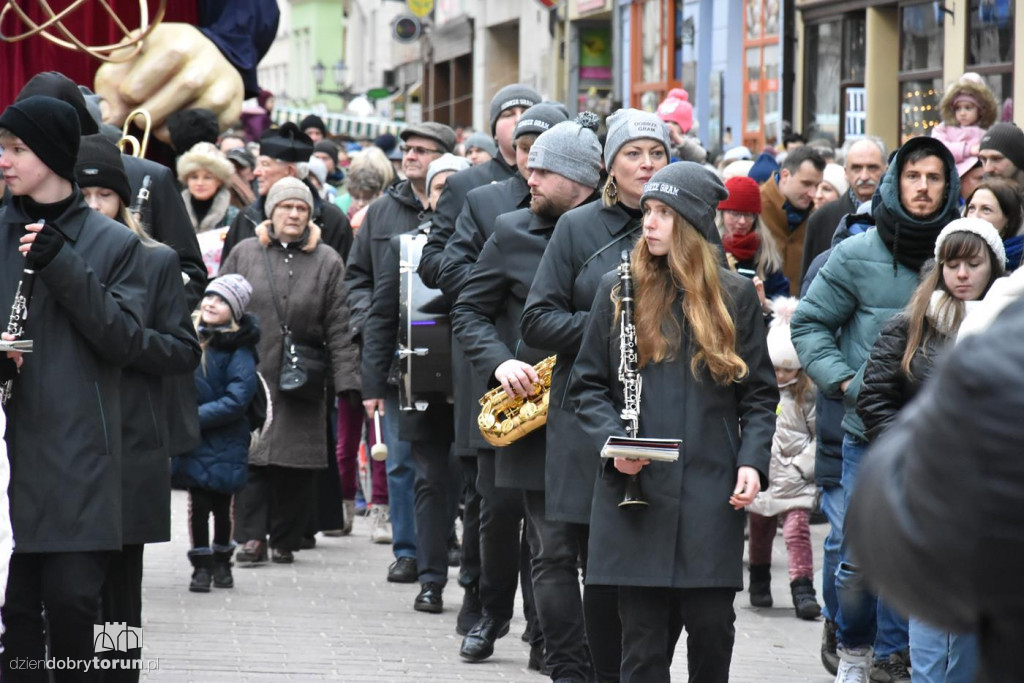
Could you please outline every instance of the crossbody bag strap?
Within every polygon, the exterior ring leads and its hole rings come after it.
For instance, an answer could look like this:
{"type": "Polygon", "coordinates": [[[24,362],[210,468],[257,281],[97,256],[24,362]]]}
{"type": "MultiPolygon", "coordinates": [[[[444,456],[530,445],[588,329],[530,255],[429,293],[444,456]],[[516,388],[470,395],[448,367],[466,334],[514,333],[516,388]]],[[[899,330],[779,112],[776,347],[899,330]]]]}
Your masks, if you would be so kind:
{"type": "Polygon", "coordinates": [[[269,247],[263,247],[262,254],[270,287],[273,304],[278,317],[282,331],[286,335],[290,335],[290,331],[287,324],[285,314],[282,312],[275,284],[275,281],[268,255],[269,247]]]}
{"type": "Polygon", "coordinates": [[[577,278],[581,274],[583,269],[592,261],[605,251],[614,246],[626,238],[632,235],[641,229],[643,225],[639,225],[634,228],[625,232],[603,246],[590,256],[580,267],[577,273],[577,278]]]}

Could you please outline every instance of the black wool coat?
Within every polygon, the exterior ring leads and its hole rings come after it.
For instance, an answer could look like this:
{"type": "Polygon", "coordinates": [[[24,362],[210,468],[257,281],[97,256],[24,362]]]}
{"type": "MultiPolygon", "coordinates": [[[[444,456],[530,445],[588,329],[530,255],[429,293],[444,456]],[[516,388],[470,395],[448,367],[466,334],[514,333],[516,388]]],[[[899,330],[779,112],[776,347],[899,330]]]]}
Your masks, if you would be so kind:
{"type": "Polygon", "coordinates": [[[156,162],[128,155],[121,155],[134,199],[142,186],[145,176],[149,175],[151,179],[149,206],[145,216],[148,220],[149,236],[175,250],[181,264],[181,271],[189,277],[185,285],[186,303],[191,310],[198,305],[207,284],[207,272],[198,242],[174,176],[168,168],[156,162]]]}
{"type": "MultiPolygon", "coordinates": [[[[363,398],[382,398],[386,396],[388,379],[398,346],[400,275],[400,236],[396,235],[385,241],[380,241],[382,249],[374,284],[370,309],[363,332],[362,368],[363,398]]],[[[453,406],[447,402],[447,396],[439,393],[435,398],[430,396],[427,411],[401,411],[398,417],[400,439],[406,441],[452,442],[454,421],[453,406]]]]}
{"type": "Polygon", "coordinates": [[[388,249],[388,243],[391,237],[414,230],[429,218],[430,213],[414,193],[409,181],[405,180],[389,187],[384,194],[370,204],[347,260],[345,282],[348,292],[347,300],[350,311],[350,326],[354,339],[361,340],[363,329],[370,308],[375,282],[381,271],[381,263],[388,249]]]}
{"type": "MultiPolygon", "coordinates": [[[[551,353],[524,344],[520,330],[521,315],[537,269],[554,229],[554,222],[531,213],[528,208],[501,215],[496,221],[493,234],[488,238],[451,313],[453,335],[457,337],[478,376],[486,380],[488,389],[499,386],[493,372],[501,363],[514,358],[534,366],[551,353]]],[[[540,428],[506,447],[497,449],[495,483],[499,487],[545,490],[545,428],[540,428]]]]}
{"type": "Polygon", "coordinates": [[[547,426],[546,491],[546,514],[551,520],[582,524],[589,524],[593,486],[597,471],[587,437],[578,420],[568,392],[570,376],[581,342],[589,313],[602,276],[618,267],[620,251],[631,249],[640,234],[640,224],[618,205],[607,207],[596,201],[571,210],[560,218],[539,266],[523,312],[521,328],[524,341],[534,347],[552,350],[558,354],[553,374],[547,426]]]}
{"type": "Polygon", "coordinates": [[[736,351],[749,367],[745,378],[724,386],[715,383],[705,365],[699,366],[696,379],[689,364],[694,351],[679,297],[673,309],[682,330],[682,341],[675,359],[646,365],[641,371],[642,389],[638,437],[682,439],[678,462],[651,462],[638,475],[649,507],[642,511],[626,512],[616,507],[623,497],[627,477],[600,460],[600,451],[608,435],[626,435],[620,413],[624,403],[618,375],[620,360],[620,333],[611,294],[619,279],[613,272],[602,278],[573,373],[572,398],[587,437],[594,469],[603,469],[595,484],[589,541],[588,584],[689,588],[719,587],[741,589],[743,585],[744,510],[736,511],[729,504],[740,466],[751,466],[761,474],[761,489],[766,488],[779,394],[769,354],[760,303],[750,280],[720,267],[723,298],[736,327],[736,351]]]}
{"type": "MultiPolygon", "coordinates": [[[[74,201],[60,218],[49,222],[65,236],[65,243],[51,263],[38,270],[24,335],[35,343],[14,383],[13,397],[5,407],[8,423],[6,437],[11,467],[9,493],[16,552],[70,552],[122,549],[122,431],[121,368],[136,358],[143,346],[143,313],[147,284],[139,240],[128,228],[89,209],[77,188],[74,201]]],[[[25,225],[36,221],[24,212],[17,196],[0,208],[0,302],[12,302],[25,262],[17,249],[25,225]]]]}
{"type": "Polygon", "coordinates": [[[123,541],[124,545],[170,541],[170,463],[168,414],[179,412],[196,412],[195,405],[165,404],[164,383],[183,373],[192,374],[201,357],[201,351],[188,308],[177,255],[171,248],[160,244],[149,244],[138,250],[147,277],[147,287],[143,313],[144,328],[142,348],[138,356],[123,370],[121,384],[123,458],[122,477],[123,541]]]}
{"type": "MultiPolygon", "coordinates": [[[[457,300],[486,241],[494,231],[496,220],[500,215],[529,206],[530,197],[529,188],[519,173],[503,181],[490,183],[476,188],[469,192],[444,251],[439,278],[440,287],[449,302],[453,303],[457,300]]],[[[457,363],[453,365],[453,383],[455,390],[456,451],[459,456],[474,456],[481,450],[491,450],[492,446],[483,439],[476,426],[476,419],[479,412],[478,398],[487,390],[487,378],[479,376],[470,364],[457,363]]],[[[452,358],[462,358],[465,354],[457,338],[452,336],[452,358]]]]}
{"type": "Polygon", "coordinates": [[[448,242],[454,233],[457,220],[464,207],[469,192],[476,188],[496,182],[501,182],[510,178],[518,173],[517,166],[507,164],[500,154],[486,163],[463,170],[449,176],[436,206],[433,229],[429,238],[423,249],[418,271],[424,283],[430,288],[441,288],[440,276],[444,253],[448,242]]]}

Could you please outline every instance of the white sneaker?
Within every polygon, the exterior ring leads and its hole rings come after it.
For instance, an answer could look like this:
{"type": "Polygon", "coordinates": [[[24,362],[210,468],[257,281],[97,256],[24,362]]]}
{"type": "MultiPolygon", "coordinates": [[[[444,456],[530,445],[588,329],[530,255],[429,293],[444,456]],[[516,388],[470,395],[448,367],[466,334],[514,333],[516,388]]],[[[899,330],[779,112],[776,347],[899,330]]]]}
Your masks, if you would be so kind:
{"type": "Polygon", "coordinates": [[[393,539],[390,521],[389,507],[386,505],[376,505],[371,510],[372,519],[371,542],[378,544],[391,544],[393,539]]]}
{"type": "Polygon", "coordinates": [[[868,683],[871,661],[871,648],[844,649],[840,646],[837,651],[840,659],[835,683],[868,683]]]}

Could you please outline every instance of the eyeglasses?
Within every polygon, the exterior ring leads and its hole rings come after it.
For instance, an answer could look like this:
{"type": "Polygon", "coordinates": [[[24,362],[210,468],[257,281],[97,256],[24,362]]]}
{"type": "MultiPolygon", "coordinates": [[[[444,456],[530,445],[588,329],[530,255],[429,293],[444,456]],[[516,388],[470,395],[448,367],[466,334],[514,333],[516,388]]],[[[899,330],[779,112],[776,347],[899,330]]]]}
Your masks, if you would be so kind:
{"type": "Polygon", "coordinates": [[[742,212],[731,210],[723,210],[723,213],[727,215],[736,220],[745,220],[751,222],[755,220],[757,216],[757,213],[746,212],[742,212]]]}
{"type": "Polygon", "coordinates": [[[432,149],[419,146],[412,146],[405,144],[400,145],[400,150],[405,154],[413,153],[418,156],[424,156],[429,154],[434,155],[441,155],[442,153],[440,150],[432,149]]]}

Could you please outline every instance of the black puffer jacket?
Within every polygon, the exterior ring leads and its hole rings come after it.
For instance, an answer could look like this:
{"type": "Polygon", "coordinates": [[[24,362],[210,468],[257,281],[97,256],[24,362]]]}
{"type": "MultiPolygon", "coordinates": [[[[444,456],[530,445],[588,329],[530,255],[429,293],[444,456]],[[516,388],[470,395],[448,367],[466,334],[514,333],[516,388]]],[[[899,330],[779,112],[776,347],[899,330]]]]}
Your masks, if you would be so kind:
{"type": "Polygon", "coordinates": [[[924,381],[931,373],[937,359],[949,341],[948,337],[935,332],[918,349],[911,360],[909,376],[902,368],[903,357],[908,344],[909,320],[903,313],[886,322],[875,343],[865,367],[862,387],[858,396],[857,411],[864,423],[866,437],[872,442],[891,425],[898,413],[915,397],[924,381]]]}

